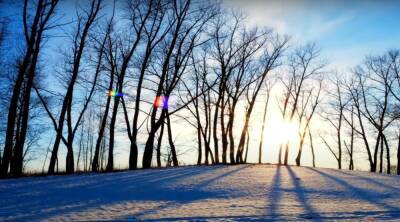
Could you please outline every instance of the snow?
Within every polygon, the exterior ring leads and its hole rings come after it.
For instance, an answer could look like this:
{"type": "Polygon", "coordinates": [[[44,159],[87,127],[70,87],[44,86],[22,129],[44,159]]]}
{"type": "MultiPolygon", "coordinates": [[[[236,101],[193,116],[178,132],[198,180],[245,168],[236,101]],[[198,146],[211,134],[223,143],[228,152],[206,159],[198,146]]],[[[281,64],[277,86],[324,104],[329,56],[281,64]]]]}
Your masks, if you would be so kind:
{"type": "Polygon", "coordinates": [[[128,220],[132,221],[143,220],[157,221],[162,220],[220,220],[226,221],[279,220],[337,220],[341,219],[352,220],[393,220],[400,219],[400,177],[364,172],[341,171],[329,169],[267,165],[250,165],[186,167],[130,171],[116,173],[42,177],[5,180],[0,180],[0,220],[33,221],[41,220],[56,221],[99,220],[128,220]]]}

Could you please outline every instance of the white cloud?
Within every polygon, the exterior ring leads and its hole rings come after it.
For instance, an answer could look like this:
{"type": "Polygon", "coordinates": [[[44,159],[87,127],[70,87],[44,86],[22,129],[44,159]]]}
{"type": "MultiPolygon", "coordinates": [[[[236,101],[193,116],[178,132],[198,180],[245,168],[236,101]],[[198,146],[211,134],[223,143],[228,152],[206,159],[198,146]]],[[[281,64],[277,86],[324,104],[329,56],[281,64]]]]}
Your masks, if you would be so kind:
{"type": "Polygon", "coordinates": [[[248,21],[250,25],[256,25],[267,26],[282,34],[289,34],[297,41],[301,42],[314,41],[330,33],[342,25],[354,18],[356,14],[355,11],[343,10],[339,11],[342,13],[333,16],[329,16],[327,8],[330,8],[325,5],[324,9],[319,9],[316,5],[306,1],[302,2],[298,1],[294,2],[288,1],[253,1],[247,4],[242,1],[227,0],[222,3],[227,7],[233,7],[244,11],[248,16],[248,21]]]}

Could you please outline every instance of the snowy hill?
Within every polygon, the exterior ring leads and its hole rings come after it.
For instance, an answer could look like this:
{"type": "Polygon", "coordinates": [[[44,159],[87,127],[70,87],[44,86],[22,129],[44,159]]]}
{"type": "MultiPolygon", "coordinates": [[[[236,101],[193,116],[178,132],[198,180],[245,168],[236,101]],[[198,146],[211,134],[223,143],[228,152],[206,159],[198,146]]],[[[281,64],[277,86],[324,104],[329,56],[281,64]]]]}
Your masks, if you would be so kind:
{"type": "Polygon", "coordinates": [[[232,166],[186,167],[101,174],[44,177],[40,178],[25,178],[0,181],[0,221],[7,220],[29,221],[36,220],[70,221],[75,220],[195,220],[251,220],[274,219],[297,220],[335,220],[340,219],[355,220],[373,218],[378,220],[387,219],[400,219],[400,177],[360,172],[341,171],[326,169],[316,169],[301,167],[279,167],[272,165],[240,165],[232,166]]]}

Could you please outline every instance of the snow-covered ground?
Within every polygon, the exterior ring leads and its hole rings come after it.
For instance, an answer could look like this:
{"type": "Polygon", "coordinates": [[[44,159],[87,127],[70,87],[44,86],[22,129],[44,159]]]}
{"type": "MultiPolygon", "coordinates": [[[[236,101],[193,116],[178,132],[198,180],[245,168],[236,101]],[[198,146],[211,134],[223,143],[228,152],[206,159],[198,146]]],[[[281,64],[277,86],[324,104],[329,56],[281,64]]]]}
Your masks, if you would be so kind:
{"type": "Polygon", "coordinates": [[[13,179],[0,181],[0,221],[7,220],[31,221],[38,220],[66,221],[83,220],[174,220],[219,220],[242,221],[271,219],[282,220],[335,220],[340,219],[355,220],[372,218],[377,220],[392,219],[400,219],[400,177],[360,172],[341,171],[326,169],[316,169],[301,167],[278,167],[274,165],[238,165],[235,166],[186,167],[100,174],[13,179]]]}

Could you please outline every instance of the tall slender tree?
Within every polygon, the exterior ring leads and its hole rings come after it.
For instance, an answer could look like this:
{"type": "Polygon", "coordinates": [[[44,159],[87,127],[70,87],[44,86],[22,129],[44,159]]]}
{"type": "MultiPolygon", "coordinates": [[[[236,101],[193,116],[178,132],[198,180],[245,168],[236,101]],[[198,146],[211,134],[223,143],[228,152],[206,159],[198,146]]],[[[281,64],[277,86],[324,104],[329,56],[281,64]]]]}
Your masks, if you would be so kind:
{"type": "Polygon", "coordinates": [[[25,143],[29,114],[31,92],[36,73],[36,69],[42,45],[43,36],[48,29],[51,28],[49,21],[54,17],[56,7],[58,3],[58,0],[37,0],[34,15],[30,16],[28,10],[30,3],[26,0],[25,0],[23,8],[23,24],[25,45],[25,49],[23,57],[17,68],[18,72],[16,75],[8,111],[7,126],[0,174],[3,178],[7,175],[11,161],[13,161],[14,168],[11,173],[18,176],[22,174],[23,164],[23,150],[25,143]],[[17,117],[18,101],[22,98],[23,107],[21,110],[21,115],[20,130],[18,135],[15,135],[16,121],[17,117]],[[18,137],[18,141],[14,144],[15,138],[18,137]],[[24,83],[26,84],[23,91],[22,88],[24,83]]]}

